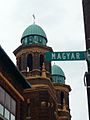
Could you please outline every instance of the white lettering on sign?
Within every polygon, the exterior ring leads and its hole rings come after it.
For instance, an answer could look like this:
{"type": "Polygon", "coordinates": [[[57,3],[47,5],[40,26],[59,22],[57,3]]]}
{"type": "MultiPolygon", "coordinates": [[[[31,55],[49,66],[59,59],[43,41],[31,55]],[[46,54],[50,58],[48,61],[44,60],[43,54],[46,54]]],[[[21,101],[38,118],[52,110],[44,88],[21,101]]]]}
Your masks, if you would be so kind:
{"type": "Polygon", "coordinates": [[[80,60],[80,53],[76,52],[59,52],[61,53],[57,52],[59,53],[53,53],[51,54],[52,60],[80,60]]]}
{"type": "Polygon", "coordinates": [[[54,53],[52,53],[52,59],[56,59],[56,54],[54,53]]]}
{"type": "Polygon", "coordinates": [[[76,58],[75,57],[74,53],[73,52],[71,55],[71,60],[76,58]]]}
{"type": "Polygon", "coordinates": [[[57,58],[57,59],[61,59],[61,57],[60,53],[58,53],[57,58]]]}
{"type": "Polygon", "coordinates": [[[70,59],[70,53],[67,53],[67,59],[70,59]]]}
{"type": "Polygon", "coordinates": [[[79,59],[80,59],[80,54],[78,53],[76,53],[76,58],[79,59]]]}
{"type": "Polygon", "coordinates": [[[65,60],[66,58],[66,57],[65,53],[62,53],[62,59],[65,60]]]}

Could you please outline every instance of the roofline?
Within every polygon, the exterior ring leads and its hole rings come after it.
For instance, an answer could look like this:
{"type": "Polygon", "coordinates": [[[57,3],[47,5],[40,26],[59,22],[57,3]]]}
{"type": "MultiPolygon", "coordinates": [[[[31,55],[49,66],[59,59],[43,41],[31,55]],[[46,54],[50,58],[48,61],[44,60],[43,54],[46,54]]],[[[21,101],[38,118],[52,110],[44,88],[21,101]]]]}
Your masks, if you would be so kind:
{"type": "Polygon", "coordinates": [[[7,70],[10,71],[10,72],[12,76],[12,74],[16,75],[14,76],[17,80],[18,77],[17,83],[18,81],[20,85],[22,82],[22,85],[23,88],[29,88],[27,87],[31,88],[31,84],[26,81],[24,77],[20,72],[15,65],[11,60],[7,54],[6,53],[0,45],[0,63],[3,63],[4,61],[4,66],[5,66],[7,70]],[[10,70],[10,66],[12,68],[11,72],[10,70]],[[7,66],[8,67],[6,67],[6,66],[7,66]]]}

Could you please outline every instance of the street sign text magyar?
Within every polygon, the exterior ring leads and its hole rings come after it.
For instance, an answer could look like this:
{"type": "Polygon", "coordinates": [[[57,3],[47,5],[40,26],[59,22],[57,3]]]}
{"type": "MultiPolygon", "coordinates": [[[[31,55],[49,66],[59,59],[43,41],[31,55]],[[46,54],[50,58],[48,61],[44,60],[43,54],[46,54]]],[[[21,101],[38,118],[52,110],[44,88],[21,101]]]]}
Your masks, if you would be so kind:
{"type": "Polygon", "coordinates": [[[71,51],[69,52],[46,52],[45,55],[45,59],[48,61],[72,61],[81,60],[85,60],[86,58],[86,52],[84,51],[71,51]]]}

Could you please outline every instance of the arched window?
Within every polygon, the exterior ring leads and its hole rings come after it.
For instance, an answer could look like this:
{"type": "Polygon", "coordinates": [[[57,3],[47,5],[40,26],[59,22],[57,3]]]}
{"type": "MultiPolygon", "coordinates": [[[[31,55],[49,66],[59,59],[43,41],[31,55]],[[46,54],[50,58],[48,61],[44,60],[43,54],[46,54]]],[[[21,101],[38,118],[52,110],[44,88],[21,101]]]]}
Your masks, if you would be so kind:
{"type": "Polygon", "coordinates": [[[17,65],[20,71],[21,69],[21,57],[19,57],[17,61],[17,65]]]}
{"type": "Polygon", "coordinates": [[[40,57],[40,70],[42,70],[42,66],[44,62],[44,55],[41,54],[40,57]]]}
{"type": "Polygon", "coordinates": [[[63,105],[64,101],[64,92],[61,91],[61,105],[63,105]]]}
{"type": "Polygon", "coordinates": [[[32,71],[33,67],[33,59],[32,54],[29,54],[27,57],[27,65],[28,71],[32,71]]]}

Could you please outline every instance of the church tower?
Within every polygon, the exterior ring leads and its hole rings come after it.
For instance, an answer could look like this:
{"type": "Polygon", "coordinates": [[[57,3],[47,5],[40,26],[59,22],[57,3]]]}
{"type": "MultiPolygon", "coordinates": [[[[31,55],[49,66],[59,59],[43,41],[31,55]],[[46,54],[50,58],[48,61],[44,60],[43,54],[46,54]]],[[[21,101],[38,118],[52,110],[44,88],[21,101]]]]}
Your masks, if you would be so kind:
{"type": "Polygon", "coordinates": [[[56,94],[57,100],[57,104],[58,108],[57,113],[57,120],[71,120],[70,112],[69,105],[69,93],[71,90],[70,86],[65,84],[65,75],[62,69],[58,66],[54,64],[52,67],[52,80],[56,94]]]}
{"type": "Polygon", "coordinates": [[[30,25],[32,26],[27,27],[22,36],[21,41],[22,45],[14,51],[14,53],[16,56],[17,61],[17,65],[20,71],[24,73],[26,75],[29,71],[29,73],[34,74],[36,71],[40,76],[41,72],[43,63],[45,63],[46,67],[46,69],[50,74],[51,72],[51,63],[46,61],[45,62],[44,56],[45,52],[49,52],[48,51],[52,52],[52,48],[47,46],[46,45],[48,41],[45,33],[42,28],[34,23],[35,24],[30,25]]]}
{"type": "Polygon", "coordinates": [[[23,93],[26,99],[25,105],[25,109],[23,108],[22,108],[24,112],[25,110],[24,120],[71,120],[71,118],[69,106],[69,93],[71,90],[70,86],[66,85],[65,84],[65,76],[61,68],[55,65],[52,68],[51,66],[51,62],[45,60],[45,53],[48,52],[53,52],[52,48],[48,46],[47,45],[47,41],[48,43],[47,37],[43,29],[39,26],[34,23],[33,24],[26,28],[24,32],[23,33],[21,40],[21,46],[18,47],[14,52],[14,53],[16,57],[17,66],[19,70],[24,76],[28,83],[29,82],[31,84],[31,88],[27,89],[24,90],[24,93],[23,93]]]}

